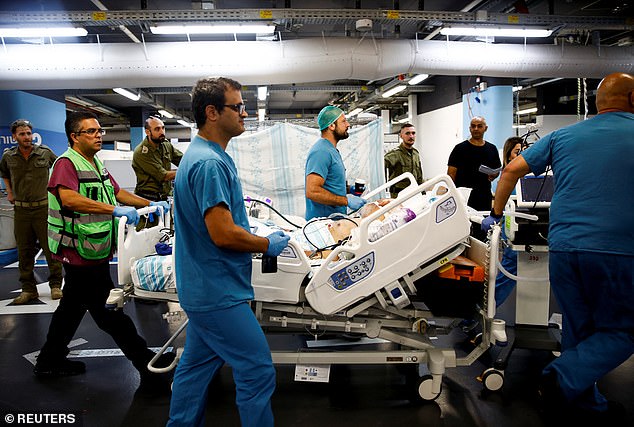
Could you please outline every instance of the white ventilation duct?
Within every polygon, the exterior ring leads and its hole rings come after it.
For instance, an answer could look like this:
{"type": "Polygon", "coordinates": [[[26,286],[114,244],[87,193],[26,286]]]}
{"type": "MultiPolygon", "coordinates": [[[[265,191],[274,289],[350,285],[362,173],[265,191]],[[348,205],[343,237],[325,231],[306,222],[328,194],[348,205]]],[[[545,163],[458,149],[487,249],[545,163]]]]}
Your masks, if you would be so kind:
{"type": "Polygon", "coordinates": [[[174,42],[138,44],[75,44],[39,45],[9,44],[0,51],[0,89],[93,89],[119,87],[160,87],[193,85],[200,77],[221,75],[231,77],[246,85],[303,83],[350,79],[361,80],[376,80],[404,73],[447,75],[481,75],[495,77],[568,77],[600,78],[615,71],[630,73],[634,71],[634,48],[554,45],[491,44],[475,42],[420,41],[412,40],[363,40],[344,38],[317,38],[286,41],[220,42],[174,42]]]}

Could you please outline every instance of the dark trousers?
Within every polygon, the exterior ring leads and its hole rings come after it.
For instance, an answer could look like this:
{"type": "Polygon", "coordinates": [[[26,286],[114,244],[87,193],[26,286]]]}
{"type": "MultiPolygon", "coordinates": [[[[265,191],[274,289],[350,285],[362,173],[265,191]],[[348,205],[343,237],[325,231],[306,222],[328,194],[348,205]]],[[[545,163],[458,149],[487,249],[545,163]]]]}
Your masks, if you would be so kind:
{"type": "Polygon", "coordinates": [[[35,208],[14,207],[14,233],[18,250],[19,268],[19,278],[23,292],[37,293],[37,285],[34,274],[34,265],[38,242],[43,251],[47,261],[49,270],[49,275],[48,279],[50,288],[62,286],[62,264],[52,258],[48,247],[47,232],[47,205],[35,208]]]}
{"type": "Polygon", "coordinates": [[[108,261],[95,266],[74,266],[64,263],[65,277],[65,285],[63,291],[63,296],[57,309],[54,313],[50,324],[46,342],[41,351],[37,363],[52,363],[65,357],[69,351],[67,346],[73,337],[86,311],[90,313],[98,327],[108,333],[135,367],[140,370],[145,370],[145,366],[155,354],[147,348],[146,341],[139,335],[133,322],[122,310],[109,310],[104,307],[110,291],[114,286],[110,274],[108,261]]]}

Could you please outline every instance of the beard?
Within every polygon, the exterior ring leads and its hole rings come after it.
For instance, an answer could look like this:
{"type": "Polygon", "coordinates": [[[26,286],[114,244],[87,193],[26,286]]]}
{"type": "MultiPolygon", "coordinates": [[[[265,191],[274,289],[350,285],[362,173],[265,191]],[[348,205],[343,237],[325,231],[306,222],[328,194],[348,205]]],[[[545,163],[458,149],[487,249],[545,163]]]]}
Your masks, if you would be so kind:
{"type": "Polygon", "coordinates": [[[346,139],[349,137],[348,131],[347,130],[341,131],[337,128],[336,127],[333,133],[334,137],[337,142],[341,140],[346,139]]]}
{"type": "Polygon", "coordinates": [[[156,143],[154,144],[160,144],[167,140],[166,139],[165,136],[160,136],[157,138],[150,138],[152,142],[156,143]]]}

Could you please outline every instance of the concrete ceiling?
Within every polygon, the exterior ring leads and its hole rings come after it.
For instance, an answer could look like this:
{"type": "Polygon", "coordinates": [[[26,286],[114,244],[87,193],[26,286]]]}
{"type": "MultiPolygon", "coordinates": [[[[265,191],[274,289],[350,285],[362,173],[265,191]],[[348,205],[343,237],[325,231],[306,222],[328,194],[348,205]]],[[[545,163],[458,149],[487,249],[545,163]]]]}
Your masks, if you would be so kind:
{"type": "MultiPolygon", "coordinates": [[[[501,20],[518,19],[529,24],[544,23],[556,30],[551,38],[527,41],[529,43],[610,46],[628,46],[633,42],[634,8],[631,1],[588,0],[580,1],[447,0],[391,1],[369,0],[344,1],[278,0],[264,1],[230,0],[199,1],[183,0],[24,0],[15,2],[0,2],[0,26],[58,25],[71,23],[84,26],[90,34],[80,39],[67,41],[56,39],[52,43],[124,43],[187,42],[187,36],[158,36],[149,32],[149,26],[158,22],[229,21],[267,21],[276,24],[275,40],[291,40],[307,38],[337,38],[385,40],[446,40],[437,31],[447,23],[465,22],[477,25],[497,24],[501,20]],[[372,18],[371,30],[356,31],[357,20],[368,16],[372,18]]],[[[359,80],[332,80],[270,85],[266,80],[244,87],[243,94],[251,116],[257,115],[257,85],[268,85],[269,96],[263,104],[270,120],[305,120],[308,124],[325,104],[335,103],[348,107],[382,86],[391,84],[397,75],[375,81],[359,80]]],[[[129,100],[109,89],[64,89],[68,109],[100,107],[100,120],[106,125],[129,124],[131,116],[153,112],[163,106],[180,116],[190,117],[190,86],[162,87],[152,84],[152,75],[148,75],[146,87],[138,87],[142,96],[139,102],[129,100]]],[[[402,115],[406,110],[407,91],[403,96],[386,100],[372,98],[383,109],[391,109],[393,116],[402,115]]],[[[206,41],[257,40],[254,35],[226,35],[222,36],[191,36],[189,42],[206,41]]],[[[494,43],[525,43],[524,39],[497,39],[494,43]]],[[[518,82],[533,84],[540,80],[517,75],[518,82]]],[[[417,90],[433,91],[433,77],[417,90]]],[[[534,92],[526,91],[522,103],[533,102],[534,92]]],[[[6,38],[3,44],[24,43],[24,40],[6,38]]],[[[52,40],[29,40],[30,43],[50,44],[52,40]]],[[[474,41],[474,38],[462,38],[457,41],[474,41]]],[[[161,59],[169,64],[169,57],[161,59]]],[[[72,61],[82,58],[68,58],[72,61]]]]}

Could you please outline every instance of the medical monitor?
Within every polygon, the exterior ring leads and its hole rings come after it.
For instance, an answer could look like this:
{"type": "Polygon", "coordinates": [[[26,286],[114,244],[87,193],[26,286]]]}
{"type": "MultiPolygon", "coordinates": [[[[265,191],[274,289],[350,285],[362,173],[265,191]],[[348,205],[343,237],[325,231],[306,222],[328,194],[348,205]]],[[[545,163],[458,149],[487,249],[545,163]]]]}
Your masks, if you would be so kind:
{"type": "Polygon", "coordinates": [[[554,192],[554,185],[553,176],[549,174],[536,176],[529,174],[518,180],[516,187],[517,201],[517,206],[520,208],[549,208],[554,192]]]}

